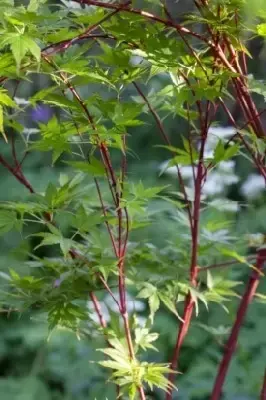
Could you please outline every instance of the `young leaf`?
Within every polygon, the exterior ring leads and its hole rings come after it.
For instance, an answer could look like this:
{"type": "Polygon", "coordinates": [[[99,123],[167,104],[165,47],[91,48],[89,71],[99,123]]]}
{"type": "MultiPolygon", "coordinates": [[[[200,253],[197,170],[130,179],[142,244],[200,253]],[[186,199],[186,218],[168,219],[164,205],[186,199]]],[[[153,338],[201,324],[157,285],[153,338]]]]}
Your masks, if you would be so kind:
{"type": "Polygon", "coordinates": [[[17,68],[19,69],[22,61],[25,56],[27,53],[31,53],[33,55],[37,62],[40,62],[41,55],[41,51],[39,47],[33,39],[29,36],[25,35],[21,35],[20,33],[16,33],[12,32],[5,35],[4,39],[0,42],[0,46],[10,45],[10,48],[15,59],[17,64],[17,68]]]}
{"type": "Polygon", "coordinates": [[[4,105],[2,106],[14,107],[12,108],[17,108],[17,104],[13,101],[7,93],[7,91],[3,89],[0,89],[0,104],[4,105]]]}
{"type": "Polygon", "coordinates": [[[10,231],[15,228],[20,228],[21,226],[20,222],[17,218],[17,216],[15,212],[13,211],[4,210],[0,210],[0,234],[2,234],[10,231]]]}

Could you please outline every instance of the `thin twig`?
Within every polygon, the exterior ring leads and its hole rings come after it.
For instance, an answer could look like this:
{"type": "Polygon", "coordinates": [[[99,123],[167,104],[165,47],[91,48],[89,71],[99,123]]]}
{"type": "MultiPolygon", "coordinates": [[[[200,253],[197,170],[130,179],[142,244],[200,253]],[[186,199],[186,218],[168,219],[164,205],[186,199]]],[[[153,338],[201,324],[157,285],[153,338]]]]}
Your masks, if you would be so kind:
{"type": "MultiPolygon", "coordinates": [[[[55,53],[59,51],[64,51],[68,49],[71,46],[75,44],[80,40],[83,39],[87,39],[91,33],[97,29],[103,22],[107,21],[112,17],[117,14],[120,10],[116,8],[113,12],[109,13],[106,15],[96,23],[88,27],[84,32],[77,36],[69,40],[64,40],[51,45],[46,46],[42,51],[43,56],[44,55],[50,55],[55,53]]],[[[128,1],[125,5],[129,5],[132,1],[128,1]]]]}
{"type": "Polygon", "coordinates": [[[177,23],[176,23],[169,19],[165,19],[158,16],[149,12],[131,7],[122,4],[108,3],[100,1],[92,0],[72,0],[80,4],[94,5],[94,6],[107,9],[119,10],[121,12],[126,12],[139,15],[144,17],[144,18],[152,20],[161,23],[166,26],[174,28],[178,31],[185,33],[205,42],[208,40],[204,37],[196,32],[190,30],[177,23]]]}
{"type": "MultiPolygon", "coordinates": [[[[232,260],[232,261],[225,262],[211,265],[204,267],[198,267],[198,271],[199,273],[218,268],[221,268],[234,265],[236,264],[240,264],[240,262],[236,260],[232,260]]],[[[256,258],[256,255],[249,255],[251,256],[247,256],[246,259],[251,261],[255,259],[253,258],[256,258]]]]}
{"type": "MultiPolygon", "coordinates": [[[[158,114],[149,101],[139,86],[136,82],[132,82],[137,91],[144,101],[148,107],[158,127],[163,139],[168,146],[172,145],[171,144],[169,139],[162,122],[158,114]]],[[[192,227],[192,218],[190,201],[189,201],[186,190],[184,181],[181,172],[179,165],[176,163],[178,178],[184,198],[185,201],[187,206],[188,213],[191,229],[192,227]]]]}
{"type": "Polygon", "coordinates": [[[97,298],[93,292],[90,292],[89,295],[92,301],[97,315],[99,319],[100,325],[103,327],[101,328],[106,328],[107,326],[107,324],[104,318],[103,314],[101,310],[100,304],[97,298]]]}
{"type": "Polygon", "coordinates": [[[0,155],[0,164],[2,164],[18,181],[30,191],[30,193],[34,193],[34,189],[33,188],[20,169],[19,171],[11,166],[10,166],[8,162],[0,155]]]}

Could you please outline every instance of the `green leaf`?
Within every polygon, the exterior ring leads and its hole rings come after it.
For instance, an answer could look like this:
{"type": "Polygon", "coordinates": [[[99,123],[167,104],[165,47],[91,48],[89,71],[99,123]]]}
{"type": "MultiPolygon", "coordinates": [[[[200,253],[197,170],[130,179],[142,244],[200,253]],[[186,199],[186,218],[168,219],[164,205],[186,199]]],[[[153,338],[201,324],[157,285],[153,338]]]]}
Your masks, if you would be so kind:
{"type": "Polygon", "coordinates": [[[198,300],[202,301],[207,309],[208,309],[208,305],[207,300],[204,294],[200,292],[196,289],[191,287],[190,289],[190,293],[192,298],[195,303],[196,316],[199,312],[198,300]]]}
{"type": "Polygon", "coordinates": [[[240,147],[239,144],[235,143],[235,144],[229,147],[225,150],[225,155],[224,153],[223,161],[229,160],[230,159],[235,156],[238,152],[240,147]]]}
{"type": "Polygon", "coordinates": [[[28,5],[27,10],[31,12],[36,12],[38,8],[38,6],[39,0],[30,0],[29,4],[28,5]]]}
{"type": "Polygon", "coordinates": [[[40,234],[35,234],[35,236],[39,236],[43,237],[43,239],[41,243],[34,248],[37,249],[42,246],[52,245],[59,244],[61,239],[62,238],[58,235],[57,235],[50,233],[38,233],[40,234]]]}
{"type": "Polygon", "coordinates": [[[213,279],[210,271],[208,269],[207,271],[207,286],[209,289],[213,289],[214,285],[213,279]]]}
{"type": "Polygon", "coordinates": [[[4,130],[4,113],[3,106],[5,106],[17,108],[17,106],[15,102],[11,99],[7,93],[7,91],[3,89],[0,89],[0,132],[4,138],[6,142],[8,141],[4,130]]]}
{"type": "Polygon", "coordinates": [[[78,110],[80,109],[80,107],[78,103],[70,100],[64,96],[63,96],[56,94],[48,94],[44,99],[43,97],[43,102],[48,104],[52,104],[57,106],[61,108],[66,108],[78,110]]]}
{"type": "Polygon", "coordinates": [[[170,299],[169,295],[161,292],[158,293],[159,297],[162,302],[168,309],[170,311],[182,322],[184,322],[183,320],[178,313],[176,307],[175,302],[171,299],[170,299]]]}
{"type": "Polygon", "coordinates": [[[104,176],[105,174],[105,170],[104,165],[100,161],[93,157],[90,157],[90,161],[84,162],[86,161],[80,161],[66,162],[66,164],[67,164],[73,167],[73,168],[89,174],[92,174],[96,176],[104,176]]]}
{"type": "Polygon", "coordinates": [[[40,48],[33,39],[29,37],[25,37],[24,40],[26,48],[27,46],[27,51],[29,51],[33,56],[36,60],[38,62],[40,62],[41,56],[41,50],[40,48]]]}
{"type": "Polygon", "coordinates": [[[8,232],[15,228],[16,229],[21,229],[21,221],[17,219],[17,215],[16,212],[12,211],[4,210],[0,210],[0,234],[3,234],[8,232]]]}
{"type": "MultiPolygon", "coordinates": [[[[225,248],[221,248],[218,250],[222,253],[221,254],[231,257],[236,260],[240,263],[245,264],[251,268],[255,270],[257,270],[257,268],[255,266],[248,262],[248,260],[243,256],[242,256],[236,252],[236,251],[225,248]]],[[[260,273],[261,275],[261,272],[260,273]]]]}
{"type": "Polygon", "coordinates": [[[149,283],[144,283],[142,290],[138,293],[137,297],[140,298],[144,298],[144,299],[148,298],[157,290],[156,287],[149,283]]]}
{"type": "Polygon", "coordinates": [[[65,327],[69,328],[73,330],[77,330],[79,320],[87,320],[87,315],[86,311],[79,306],[71,302],[60,299],[56,301],[53,301],[51,305],[48,303],[47,307],[48,309],[48,314],[49,330],[53,329],[57,326],[65,327]]]}
{"type": "Polygon", "coordinates": [[[148,300],[151,314],[151,319],[153,320],[155,314],[159,308],[160,304],[160,299],[157,292],[155,292],[150,296],[148,300]]]}
{"type": "Polygon", "coordinates": [[[250,76],[248,76],[248,88],[250,92],[253,92],[263,96],[265,101],[266,95],[266,84],[265,80],[259,80],[255,79],[252,75],[250,76]]]}
{"type": "Polygon", "coordinates": [[[0,104],[1,104],[5,106],[17,108],[17,104],[11,99],[7,93],[7,91],[3,89],[0,89],[0,104]]]}
{"type": "Polygon", "coordinates": [[[135,341],[136,345],[140,347],[144,350],[149,349],[157,350],[151,343],[157,340],[159,336],[157,333],[150,333],[148,328],[136,328],[135,331],[135,341]]]}
{"type": "Polygon", "coordinates": [[[219,140],[217,145],[214,151],[214,159],[216,163],[221,162],[219,161],[223,160],[223,159],[225,152],[224,145],[222,141],[223,140],[219,140]]]}
{"type": "Polygon", "coordinates": [[[40,90],[36,93],[30,98],[30,103],[31,101],[32,105],[36,105],[37,102],[42,101],[47,97],[53,92],[58,89],[57,88],[56,86],[50,86],[52,87],[45,88],[40,90]]]}
{"type": "Polygon", "coordinates": [[[0,104],[0,132],[4,138],[6,142],[8,141],[4,131],[4,119],[3,108],[0,104]]]}
{"type": "Polygon", "coordinates": [[[147,282],[148,283],[144,283],[142,290],[138,293],[137,297],[139,298],[143,298],[148,299],[149,306],[151,315],[150,316],[151,320],[153,321],[154,316],[156,312],[159,308],[160,304],[160,298],[157,291],[157,288],[151,284],[147,282]]]}
{"type": "Polygon", "coordinates": [[[226,149],[222,140],[219,140],[219,141],[214,151],[214,160],[217,164],[218,163],[222,161],[226,161],[230,159],[238,153],[239,149],[239,144],[236,143],[231,146],[230,146],[227,148],[226,149]]]}
{"type": "Polygon", "coordinates": [[[257,25],[257,31],[258,35],[263,36],[265,36],[266,38],[266,23],[262,23],[262,24],[257,25]]]}
{"type": "Polygon", "coordinates": [[[137,385],[133,384],[131,386],[130,384],[129,391],[129,399],[131,400],[135,400],[137,393],[137,385]]]}
{"type": "Polygon", "coordinates": [[[24,35],[17,33],[12,32],[7,34],[0,42],[0,46],[3,47],[6,45],[10,45],[10,48],[15,59],[17,64],[17,68],[19,69],[23,59],[27,53],[31,53],[38,62],[40,62],[41,56],[41,51],[39,47],[36,43],[30,36],[24,35]]]}

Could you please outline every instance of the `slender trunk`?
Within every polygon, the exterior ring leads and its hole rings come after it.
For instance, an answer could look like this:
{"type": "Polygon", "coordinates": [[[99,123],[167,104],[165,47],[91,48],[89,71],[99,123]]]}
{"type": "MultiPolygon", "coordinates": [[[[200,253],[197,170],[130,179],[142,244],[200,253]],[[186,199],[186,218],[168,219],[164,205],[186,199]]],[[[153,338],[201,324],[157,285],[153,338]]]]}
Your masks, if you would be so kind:
{"type": "Polygon", "coordinates": [[[266,260],[266,249],[262,249],[258,251],[256,265],[257,271],[253,271],[249,279],[246,289],[239,306],[236,319],[231,331],[231,333],[225,346],[225,350],[219,368],[213,389],[210,400],[219,400],[221,395],[223,386],[230,363],[233,355],[235,351],[240,330],[241,327],[247,312],[248,306],[252,300],[256,292],[259,282],[262,269],[264,264],[266,260]]]}

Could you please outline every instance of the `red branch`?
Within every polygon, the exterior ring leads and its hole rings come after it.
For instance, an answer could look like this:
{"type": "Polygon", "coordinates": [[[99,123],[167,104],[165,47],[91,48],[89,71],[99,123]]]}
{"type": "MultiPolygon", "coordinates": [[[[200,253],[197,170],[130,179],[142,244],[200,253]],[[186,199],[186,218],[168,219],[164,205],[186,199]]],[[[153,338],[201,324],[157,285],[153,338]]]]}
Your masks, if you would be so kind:
{"type": "Polygon", "coordinates": [[[100,305],[98,300],[94,293],[90,292],[90,297],[93,303],[95,311],[98,317],[100,325],[103,327],[101,328],[106,328],[107,325],[102,313],[100,305]]]}
{"type": "MultiPolygon", "coordinates": [[[[197,175],[195,184],[195,188],[193,220],[193,224],[191,232],[191,239],[192,243],[190,273],[190,281],[193,286],[197,285],[198,266],[197,268],[198,253],[199,227],[202,182],[204,177],[204,151],[207,134],[207,125],[208,121],[207,114],[207,109],[206,111],[205,127],[202,127],[202,140],[197,171],[197,175]]],[[[180,326],[175,347],[173,353],[173,355],[170,366],[172,370],[177,370],[178,362],[181,347],[185,338],[190,325],[195,303],[190,292],[186,295],[185,306],[183,316],[183,321],[180,326]]],[[[166,400],[172,400],[172,388],[169,384],[166,396],[166,400]]],[[[174,374],[170,373],[168,379],[172,383],[174,379],[174,374]]]]}
{"type": "Polygon", "coordinates": [[[263,383],[260,396],[260,400],[266,400],[266,369],[265,367],[265,371],[263,383]]]}
{"type": "Polygon", "coordinates": [[[222,389],[229,366],[230,362],[235,351],[240,330],[247,312],[248,306],[252,300],[256,292],[259,283],[260,277],[262,271],[266,260],[266,248],[258,250],[257,256],[256,267],[258,271],[253,271],[250,277],[244,294],[242,298],[237,312],[237,316],[234,324],[232,328],[231,333],[225,346],[225,349],[222,360],[220,364],[218,372],[210,400],[219,400],[222,392],[222,389]]]}
{"type": "Polygon", "coordinates": [[[7,169],[8,169],[11,174],[22,184],[31,192],[29,193],[34,193],[34,189],[33,188],[22,172],[21,169],[22,168],[15,168],[9,165],[9,164],[0,154],[0,164],[1,164],[7,169]]]}
{"type": "Polygon", "coordinates": [[[72,0],[80,4],[94,5],[94,6],[102,8],[109,9],[117,10],[123,12],[128,12],[134,14],[140,15],[146,18],[163,24],[166,26],[174,28],[178,31],[192,36],[204,42],[208,42],[208,40],[201,35],[196,32],[190,30],[181,25],[176,23],[169,19],[165,19],[146,11],[128,6],[124,4],[107,3],[105,2],[93,0],[72,0]]]}

